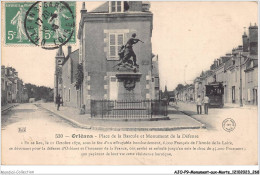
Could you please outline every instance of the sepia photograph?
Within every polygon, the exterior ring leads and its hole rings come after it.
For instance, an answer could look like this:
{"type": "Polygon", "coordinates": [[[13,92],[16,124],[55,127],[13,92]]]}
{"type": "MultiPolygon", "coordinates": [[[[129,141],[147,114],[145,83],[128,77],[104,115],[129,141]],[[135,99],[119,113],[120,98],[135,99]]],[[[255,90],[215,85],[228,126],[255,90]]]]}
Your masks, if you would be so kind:
{"type": "MultiPolygon", "coordinates": [[[[255,169],[237,168],[224,171],[220,167],[213,171],[195,171],[196,168],[179,171],[171,170],[171,174],[259,174],[259,161],[258,140],[259,136],[258,95],[258,1],[1,1],[1,165],[156,165],[184,166],[203,165],[219,165],[254,166],[255,169]]],[[[36,174],[36,171],[22,170],[11,172],[6,169],[0,172],[6,174],[36,174]]],[[[47,173],[48,169],[40,172],[47,173]]]]}

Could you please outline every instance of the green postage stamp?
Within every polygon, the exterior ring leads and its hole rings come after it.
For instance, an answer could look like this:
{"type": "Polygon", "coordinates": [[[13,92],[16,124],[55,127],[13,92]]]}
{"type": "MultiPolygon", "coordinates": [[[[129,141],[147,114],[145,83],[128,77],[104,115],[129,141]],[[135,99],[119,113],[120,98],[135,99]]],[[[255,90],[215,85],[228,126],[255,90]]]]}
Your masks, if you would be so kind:
{"type": "MultiPolygon", "coordinates": [[[[27,2],[28,3],[22,2],[16,2],[14,3],[5,3],[5,43],[8,44],[29,44],[31,43],[26,34],[26,30],[25,29],[24,24],[26,13],[33,3],[27,2]]],[[[34,31],[35,31],[38,36],[39,33],[39,28],[37,24],[33,24],[34,31]]],[[[34,17],[30,17],[30,19],[38,18],[40,14],[36,13],[34,17]]]]}
{"type": "Polygon", "coordinates": [[[58,1],[52,2],[50,1],[46,2],[42,2],[38,1],[36,2],[17,2],[5,3],[5,44],[8,45],[16,44],[14,45],[25,44],[33,44],[37,46],[40,46],[46,49],[54,49],[58,47],[67,43],[72,44],[76,42],[75,21],[76,17],[75,13],[76,9],[76,2],[68,2],[58,1]]]}

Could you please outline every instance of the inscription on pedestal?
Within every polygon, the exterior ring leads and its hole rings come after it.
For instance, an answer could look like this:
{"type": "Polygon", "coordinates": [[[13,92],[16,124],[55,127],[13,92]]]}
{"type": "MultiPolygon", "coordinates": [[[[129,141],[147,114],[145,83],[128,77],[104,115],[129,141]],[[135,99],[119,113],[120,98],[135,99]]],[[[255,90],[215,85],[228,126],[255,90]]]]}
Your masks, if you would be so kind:
{"type": "Polygon", "coordinates": [[[116,74],[116,76],[118,80],[118,100],[126,100],[128,101],[141,100],[141,96],[140,79],[141,75],[140,73],[124,72],[125,73],[120,73],[116,74]]]}

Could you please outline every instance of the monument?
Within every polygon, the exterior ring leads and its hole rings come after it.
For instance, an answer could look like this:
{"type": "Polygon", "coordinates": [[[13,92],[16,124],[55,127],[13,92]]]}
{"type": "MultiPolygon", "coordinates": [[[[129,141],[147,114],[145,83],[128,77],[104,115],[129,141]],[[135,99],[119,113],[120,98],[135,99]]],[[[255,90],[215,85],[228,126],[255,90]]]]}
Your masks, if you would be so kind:
{"type": "Polygon", "coordinates": [[[141,94],[140,79],[142,75],[139,71],[139,65],[137,65],[136,61],[136,55],[133,49],[133,45],[138,43],[140,40],[135,38],[137,33],[133,33],[131,38],[129,39],[125,45],[126,46],[122,46],[118,54],[120,58],[121,62],[117,65],[118,74],[117,72],[116,76],[118,80],[118,100],[120,101],[124,100],[131,101],[141,100],[141,94]],[[133,60],[130,59],[132,58],[133,60]]]}

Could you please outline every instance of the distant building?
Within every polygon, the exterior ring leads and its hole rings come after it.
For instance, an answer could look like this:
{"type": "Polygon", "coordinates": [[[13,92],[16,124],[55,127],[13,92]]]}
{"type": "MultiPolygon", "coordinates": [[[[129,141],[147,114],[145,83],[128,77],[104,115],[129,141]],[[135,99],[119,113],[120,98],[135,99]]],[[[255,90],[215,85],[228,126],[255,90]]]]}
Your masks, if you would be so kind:
{"type": "Polygon", "coordinates": [[[258,26],[254,25],[256,26],[250,26],[249,29],[249,33],[248,44],[246,41],[247,38],[245,36],[245,41],[244,45],[246,48],[245,47],[245,51],[249,51],[249,52],[248,56],[245,56],[245,59],[249,60],[246,62],[244,71],[245,73],[245,77],[244,96],[244,100],[246,104],[257,105],[258,103],[258,26]],[[249,48],[247,48],[248,45],[249,48]]]}
{"type": "Polygon", "coordinates": [[[158,55],[152,57],[152,69],[151,73],[152,71],[151,85],[152,95],[150,95],[154,98],[153,99],[159,100],[160,98],[159,89],[160,91],[160,86],[159,71],[159,66],[158,61],[159,63],[158,56],[158,55]]]}
{"type": "Polygon", "coordinates": [[[35,98],[29,98],[29,103],[34,103],[35,102],[35,98]]]}
{"type": "MultiPolygon", "coordinates": [[[[206,93],[205,86],[215,82],[222,84],[224,89],[223,100],[224,104],[239,104],[242,99],[242,104],[257,105],[258,103],[258,26],[250,26],[248,31],[249,37],[245,32],[242,36],[243,45],[237,47],[233,49],[231,53],[226,54],[226,55],[214,60],[213,64],[211,65],[209,70],[201,73],[201,75],[194,80],[194,98],[197,98],[199,94],[203,99],[206,93]]],[[[187,87],[184,85],[183,89],[176,91],[175,94],[176,98],[182,101],[186,101],[188,93],[187,87]]]]}
{"type": "Polygon", "coordinates": [[[27,89],[24,87],[23,90],[21,102],[24,103],[28,103],[29,102],[29,98],[27,89]]]}
{"type": "Polygon", "coordinates": [[[59,71],[55,70],[57,71],[57,81],[59,82],[55,82],[56,86],[58,86],[54,89],[56,89],[54,97],[55,98],[59,93],[62,98],[63,104],[66,105],[74,107],[78,107],[80,103],[79,94],[79,90],[77,90],[75,85],[77,80],[76,79],[76,75],[78,70],[79,58],[79,50],[75,50],[74,52],[71,52],[71,46],[68,46],[68,55],[65,57],[61,47],[57,53],[56,58],[56,67],[57,67],[59,71]]]}
{"type": "Polygon", "coordinates": [[[5,72],[5,66],[1,66],[1,105],[5,105],[7,102],[7,94],[8,96],[7,91],[8,93],[7,88],[7,82],[8,82],[5,72]]]}
{"type": "Polygon", "coordinates": [[[23,90],[24,87],[23,82],[18,76],[18,72],[12,67],[9,67],[1,66],[1,104],[4,105],[8,103],[18,103],[22,102],[23,90]]]}

